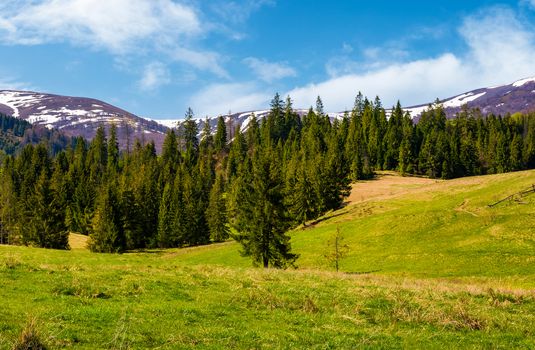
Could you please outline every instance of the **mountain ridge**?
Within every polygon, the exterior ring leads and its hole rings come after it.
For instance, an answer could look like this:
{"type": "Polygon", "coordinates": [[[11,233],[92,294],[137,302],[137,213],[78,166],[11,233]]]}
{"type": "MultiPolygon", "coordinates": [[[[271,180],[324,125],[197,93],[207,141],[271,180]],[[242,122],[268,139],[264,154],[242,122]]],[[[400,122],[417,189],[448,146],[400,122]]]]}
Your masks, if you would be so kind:
{"type": "MultiPolygon", "coordinates": [[[[471,109],[479,109],[483,115],[491,114],[502,115],[519,112],[525,113],[535,111],[535,76],[517,80],[512,83],[484,88],[480,88],[466,92],[443,99],[438,100],[443,105],[447,118],[454,118],[461,110],[465,104],[471,109]]],[[[243,130],[253,113],[260,119],[264,117],[269,113],[269,109],[261,109],[222,115],[228,123],[231,120],[240,125],[243,130]]],[[[401,108],[410,113],[413,119],[418,120],[423,111],[424,111],[434,104],[434,100],[430,102],[401,108]]],[[[164,124],[169,127],[175,127],[181,123],[184,119],[153,119],[156,121],[164,124]]],[[[339,112],[329,112],[326,114],[333,118],[341,118],[345,113],[349,113],[352,111],[343,111],[339,112]]],[[[298,114],[302,116],[308,113],[309,109],[303,109],[299,108],[293,110],[298,114]]],[[[211,126],[215,126],[218,117],[209,117],[211,126]]],[[[205,118],[199,118],[201,126],[205,118]]],[[[387,108],[387,113],[391,110],[387,108]]]]}
{"type": "Polygon", "coordinates": [[[42,125],[50,129],[58,129],[68,136],[82,136],[89,139],[93,138],[99,125],[109,129],[113,123],[117,128],[118,138],[121,148],[128,148],[136,138],[146,141],[154,141],[157,147],[160,148],[166,133],[167,127],[150,120],[139,117],[127,111],[103,101],[92,98],[67,96],[30,91],[8,90],[0,90],[0,113],[13,116],[35,124],[42,125]]]}
{"type": "MultiPolygon", "coordinates": [[[[93,138],[99,125],[109,129],[112,124],[116,125],[120,147],[125,149],[131,146],[136,138],[144,142],[154,141],[156,148],[160,151],[166,132],[171,128],[178,128],[184,119],[157,119],[141,117],[103,101],[93,98],[66,96],[32,91],[10,90],[0,90],[0,113],[14,116],[32,123],[42,125],[50,129],[58,129],[68,136],[82,136],[88,139],[93,138]]],[[[509,84],[476,89],[440,101],[448,118],[454,118],[465,104],[471,109],[479,109],[483,115],[491,114],[502,115],[519,112],[525,113],[535,111],[535,76],[521,79],[509,84]]],[[[260,120],[269,114],[269,109],[262,109],[223,115],[231,135],[239,125],[242,130],[246,128],[253,114],[260,120]]],[[[417,121],[422,112],[428,108],[432,102],[403,108],[417,121]]],[[[214,131],[219,115],[206,118],[196,118],[200,133],[204,125],[206,119],[214,131]]],[[[326,114],[333,119],[342,117],[346,112],[330,112],[326,114]]],[[[293,109],[298,114],[302,116],[308,113],[309,109],[293,109]]]]}

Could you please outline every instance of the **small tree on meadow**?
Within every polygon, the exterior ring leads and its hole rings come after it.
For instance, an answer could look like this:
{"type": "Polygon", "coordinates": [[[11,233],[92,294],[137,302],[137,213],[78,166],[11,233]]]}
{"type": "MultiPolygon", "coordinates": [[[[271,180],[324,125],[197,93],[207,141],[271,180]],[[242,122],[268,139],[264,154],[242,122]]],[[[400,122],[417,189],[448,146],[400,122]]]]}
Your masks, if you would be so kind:
{"type": "Polygon", "coordinates": [[[340,261],[348,255],[349,251],[349,246],[343,243],[344,238],[340,231],[339,227],[337,227],[336,232],[331,237],[328,241],[327,247],[328,247],[325,257],[329,263],[334,265],[337,273],[339,270],[340,261]]]}

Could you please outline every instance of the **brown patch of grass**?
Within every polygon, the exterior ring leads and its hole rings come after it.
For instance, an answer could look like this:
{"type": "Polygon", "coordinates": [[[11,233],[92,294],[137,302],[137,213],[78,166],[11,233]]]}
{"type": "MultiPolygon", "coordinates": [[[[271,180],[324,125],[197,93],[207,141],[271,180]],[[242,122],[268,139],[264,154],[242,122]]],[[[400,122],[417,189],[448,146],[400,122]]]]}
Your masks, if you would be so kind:
{"type": "Polygon", "coordinates": [[[109,293],[101,288],[101,287],[88,284],[89,283],[82,282],[76,278],[70,283],[57,285],[57,286],[53,288],[52,293],[58,296],[60,295],[77,297],[83,299],[107,299],[111,297],[109,293]]]}
{"type": "Polygon", "coordinates": [[[89,238],[88,236],[80,234],[74,233],[70,233],[69,236],[69,245],[71,249],[87,249],[87,245],[89,238]]]}
{"type": "Polygon", "coordinates": [[[37,329],[37,323],[36,318],[30,317],[27,323],[23,329],[19,337],[15,342],[12,347],[13,350],[42,350],[46,349],[46,346],[42,340],[40,335],[37,329]]]}
{"type": "Polygon", "coordinates": [[[22,264],[19,258],[14,255],[10,254],[7,254],[0,265],[3,268],[7,270],[12,270],[22,265],[22,264]]]}
{"type": "Polygon", "coordinates": [[[317,304],[312,297],[308,296],[306,296],[304,301],[303,304],[303,311],[309,313],[317,313],[319,310],[317,304]]]}
{"type": "Polygon", "coordinates": [[[380,200],[392,198],[407,194],[419,190],[422,188],[443,181],[420,177],[407,176],[403,177],[394,172],[379,172],[373,180],[359,181],[353,184],[350,196],[347,199],[348,205],[365,202],[371,200],[380,200]]]}

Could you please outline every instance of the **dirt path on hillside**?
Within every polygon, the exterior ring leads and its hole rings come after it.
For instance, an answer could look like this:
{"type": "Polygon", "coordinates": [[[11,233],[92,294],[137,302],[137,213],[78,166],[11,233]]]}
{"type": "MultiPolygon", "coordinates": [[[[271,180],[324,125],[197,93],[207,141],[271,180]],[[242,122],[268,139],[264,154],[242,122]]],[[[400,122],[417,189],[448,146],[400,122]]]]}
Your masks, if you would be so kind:
{"type": "Polygon", "coordinates": [[[365,202],[371,200],[375,200],[388,199],[421,190],[426,187],[442,181],[421,177],[411,177],[409,176],[403,177],[394,172],[381,172],[372,180],[359,181],[353,184],[350,196],[347,198],[346,202],[349,205],[365,202]]]}

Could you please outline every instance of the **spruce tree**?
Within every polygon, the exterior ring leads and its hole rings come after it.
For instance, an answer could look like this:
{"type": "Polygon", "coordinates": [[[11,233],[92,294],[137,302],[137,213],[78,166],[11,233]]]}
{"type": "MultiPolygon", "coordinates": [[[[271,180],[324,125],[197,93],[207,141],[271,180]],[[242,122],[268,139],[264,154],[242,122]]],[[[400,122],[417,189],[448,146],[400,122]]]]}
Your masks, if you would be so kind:
{"type": "Polygon", "coordinates": [[[307,221],[316,217],[317,217],[318,202],[319,202],[317,191],[315,189],[308,173],[307,167],[305,162],[301,161],[295,178],[290,181],[291,185],[287,194],[290,204],[290,212],[296,223],[301,224],[305,226],[307,221]]]}
{"type": "Polygon", "coordinates": [[[229,238],[230,232],[228,222],[226,200],[223,191],[223,180],[221,175],[218,175],[216,180],[210,191],[208,207],[206,211],[206,216],[210,232],[210,237],[213,242],[221,242],[229,238]]]}
{"type": "Polygon", "coordinates": [[[242,245],[242,254],[251,257],[255,265],[260,265],[266,268],[270,267],[283,268],[289,265],[293,265],[298,256],[291,252],[290,237],[284,233],[290,226],[287,211],[283,199],[283,181],[280,166],[269,144],[264,145],[265,149],[257,152],[253,155],[251,179],[243,179],[238,197],[237,210],[237,226],[239,233],[236,238],[242,245]]]}
{"type": "Polygon", "coordinates": [[[117,129],[114,123],[110,129],[110,135],[108,140],[107,153],[107,164],[108,172],[114,174],[118,171],[119,155],[119,146],[117,138],[117,129]]]}
{"type": "Polygon", "coordinates": [[[57,200],[57,196],[53,191],[46,171],[43,171],[40,176],[35,186],[35,194],[31,198],[31,209],[27,214],[27,221],[23,227],[23,231],[22,239],[24,244],[30,244],[45,248],[68,249],[68,235],[64,227],[63,212],[59,206],[57,200]]]}
{"type": "Polygon", "coordinates": [[[166,183],[162,195],[158,216],[158,246],[162,248],[169,248],[177,245],[178,239],[176,230],[177,230],[175,218],[176,214],[177,206],[176,198],[173,189],[174,188],[173,183],[166,183]]]}
{"type": "Polygon", "coordinates": [[[125,251],[126,246],[126,239],[121,221],[120,205],[116,192],[116,184],[110,181],[100,192],[92,223],[89,245],[89,249],[93,252],[112,253],[125,251]]]}
{"type": "Polygon", "coordinates": [[[224,119],[222,115],[218,119],[217,127],[216,132],[214,138],[214,146],[217,153],[221,152],[227,149],[227,133],[226,124],[224,119]]]}

